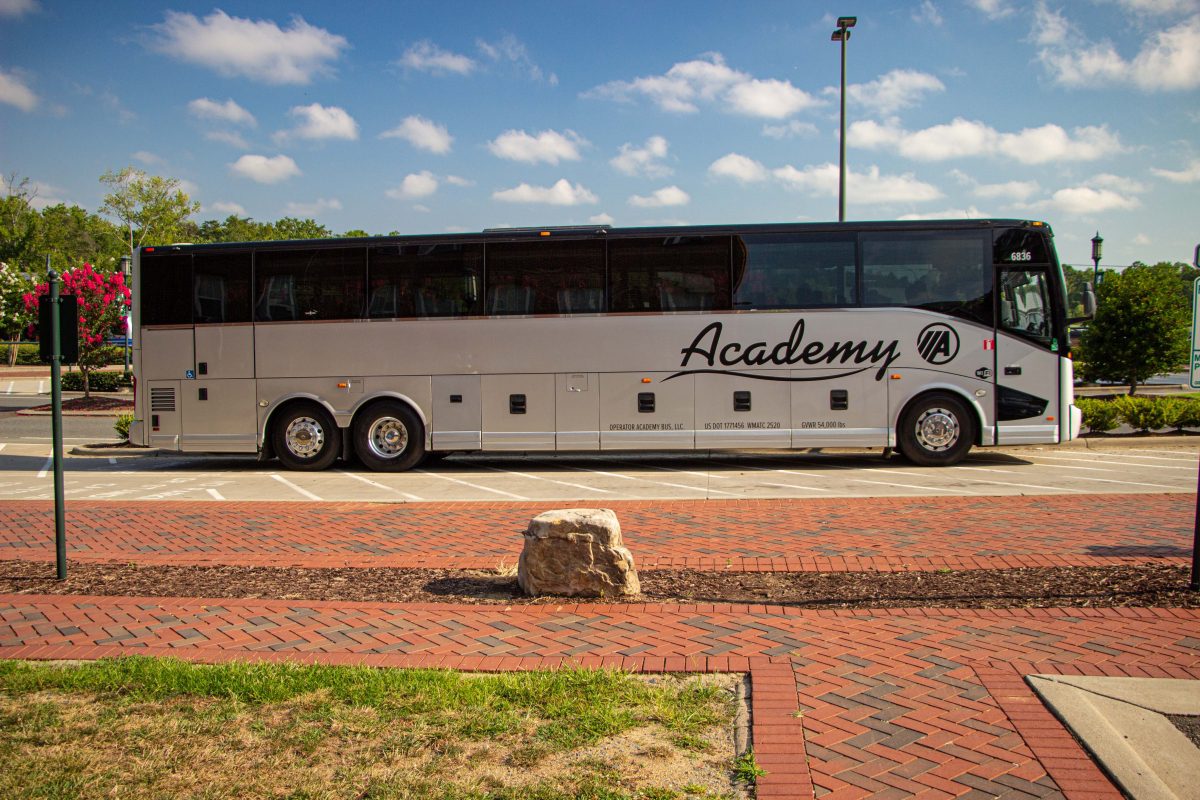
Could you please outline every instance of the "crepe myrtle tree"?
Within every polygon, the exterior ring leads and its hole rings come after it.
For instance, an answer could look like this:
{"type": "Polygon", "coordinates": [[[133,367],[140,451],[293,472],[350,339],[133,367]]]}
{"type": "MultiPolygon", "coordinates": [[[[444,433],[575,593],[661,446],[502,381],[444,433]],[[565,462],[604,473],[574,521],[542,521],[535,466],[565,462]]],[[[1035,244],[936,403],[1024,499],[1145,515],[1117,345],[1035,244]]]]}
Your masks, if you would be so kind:
{"type": "Polygon", "coordinates": [[[24,295],[30,291],[31,283],[27,277],[19,272],[16,266],[0,262],[0,335],[11,339],[8,356],[9,367],[16,363],[20,335],[30,322],[30,313],[24,301],[24,295]]]}
{"type": "MultiPolygon", "coordinates": [[[[131,303],[131,293],[121,272],[104,273],[95,270],[91,264],[87,263],[63,273],[60,295],[75,295],[78,305],[79,367],[83,377],[85,398],[90,398],[90,374],[94,369],[107,365],[109,353],[106,339],[122,323],[131,303]]],[[[25,307],[31,315],[37,314],[38,298],[49,293],[49,283],[42,283],[24,296],[25,307]]]]}

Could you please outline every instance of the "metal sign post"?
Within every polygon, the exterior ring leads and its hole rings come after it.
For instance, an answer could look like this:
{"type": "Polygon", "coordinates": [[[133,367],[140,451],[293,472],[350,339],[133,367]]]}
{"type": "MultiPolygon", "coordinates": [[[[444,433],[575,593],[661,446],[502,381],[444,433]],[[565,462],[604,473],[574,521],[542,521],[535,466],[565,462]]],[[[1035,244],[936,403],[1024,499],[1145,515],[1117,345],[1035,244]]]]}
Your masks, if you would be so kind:
{"type": "MultiPolygon", "coordinates": [[[[1200,358],[1197,337],[1198,310],[1200,312],[1200,277],[1194,281],[1193,291],[1192,355],[1191,359],[1190,382],[1191,388],[1200,388],[1198,382],[1198,362],[1200,358]]],[[[1196,514],[1194,524],[1193,548],[1189,587],[1191,591],[1200,591],[1200,472],[1198,474],[1196,514]]],[[[1200,244],[1195,250],[1194,265],[1200,269],[1200,244]]]]}
{"type": "Polygon", "coordinates": [[[56,570],[57,580],[65,580],[67,576],[65,526],[65,503],[64,494],[62,410],[61,383],[62,339],[60,327],[61,321],[59,294],[60,286],[58,275],[50,266],[50,256],[47,260],[50,302],[51,369],[52,411],[52,436],[55,514],[56,570]]]}

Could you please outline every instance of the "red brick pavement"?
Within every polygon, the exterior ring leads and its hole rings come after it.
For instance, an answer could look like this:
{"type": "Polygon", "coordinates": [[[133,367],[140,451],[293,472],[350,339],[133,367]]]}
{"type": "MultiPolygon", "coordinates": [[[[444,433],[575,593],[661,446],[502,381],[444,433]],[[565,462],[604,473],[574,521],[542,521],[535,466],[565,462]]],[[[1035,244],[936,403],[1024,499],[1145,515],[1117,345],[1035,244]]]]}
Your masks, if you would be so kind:
{"type": "Polygon", "coordinates": [[[819,612],[755,606],[577,606],[513,608],[283,601],[24,596],[0,596],[0,657],[87,658],[128,653],[168,654],[205,661],[242,657],[500,670],[579,664],[650,670],[752,671],[753,742],[758,760],[770,773],[763,781],[759,797],[882,797],[1021,796],[1083,798],[1120,797],[1100,772],[1025,687],[1019,676],[1035,672],[1200,678],[1200,612],[1156,609],[1056,609],[1012,611],[918,610],[819,612]]]}
{"type": "MultiPolygon", "coordinates": [[[[495,607],[239,600],[0,595],[0,657],[56,659],[143,653],[210,661],[245,658],[502,670],[577,664],[653,671],[750,671],[756,758],[770,772],[760,782],[760,798],[1024,797],[1116,798],[1120,795],[1021,679],[1032,672],[1200,678],[1200,611],[1124,609],[802,611],[778,607],[716,605],[495,607]]],[[[1182,560],[1189,544],[1194,497],[1139,495],[1126,497],[615,504],[641,565],[716,565],[737,568],[885,569],[1182,560]]],[[[446,505],[71,503],[73,558],[164,563],[233,563],[484,566],[515,560],[525,519],[544,508],[530,505],[446,505]]],[[[47,504],[0,502],[0,557],[50,558],[47,504]]]]}
{"type": "MultiPolygon", "coordinates": [[[[639,567],[802,571],[922,569],[1114,564],[1155,560],[1182,561],[1190,553],[1195,497],[1186,494],[951,498],[884,498],[813,500],[612,502],[639,567]]],[[[488,568],[516,562],[527,520],[541,511],[570,504],[497,503],[393,504],[244,502],[226,503],[72,501],[68,506],[68,551],[72,559],[137,563],[488,568]]],[[[49,502],[0,501],[0,558],[52,559],[53,511],[49,502]]]]}

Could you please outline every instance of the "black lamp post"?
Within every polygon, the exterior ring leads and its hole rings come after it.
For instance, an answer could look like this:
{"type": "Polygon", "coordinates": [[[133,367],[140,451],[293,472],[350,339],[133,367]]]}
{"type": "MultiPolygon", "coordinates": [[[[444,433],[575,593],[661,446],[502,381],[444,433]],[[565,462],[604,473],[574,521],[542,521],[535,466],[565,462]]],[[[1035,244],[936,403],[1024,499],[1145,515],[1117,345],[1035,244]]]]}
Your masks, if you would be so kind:
{"type": "Polygon", "coordinates": [[[857,21],[857,17],[839,17],[837,21],[837,29],[831,34],[831,41],[841,42],[840,117],[839,158],[839,211],[838,222],[845,221],[846,150],[846,45],[851,35],[850,28],[854,27],[857,21]]]}
{"type": "Polygon", "coordinates": [[[1102,255],[1102,250],[1103,240],[1098,231],[1091,241],[1092,247],[1092,251],[1091,255],[1094,263],[1094,277],[1093,286],[1096,287],[1099,283],[1099,265],[1102,255]]]}

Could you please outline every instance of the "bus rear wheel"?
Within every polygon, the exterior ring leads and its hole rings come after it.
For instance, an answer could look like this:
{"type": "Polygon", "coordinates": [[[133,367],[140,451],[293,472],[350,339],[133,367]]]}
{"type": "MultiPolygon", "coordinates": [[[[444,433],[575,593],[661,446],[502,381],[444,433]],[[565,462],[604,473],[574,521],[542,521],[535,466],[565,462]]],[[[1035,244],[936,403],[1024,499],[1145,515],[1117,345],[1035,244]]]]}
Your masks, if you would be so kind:
{"type": "Polygon", "coordinates": [[[406,404],[396,401],[383,401],[373,404],[356,415],[353,426],[355,451],[364,465],[375,471],[404,471],[415,467],[425,455],[423,426],[418,416],[406,404]]]}
{"type": "Polygon", "coordinates": [[[949,466],[961,461],[975,441],[975,418],[964,402],[948,393],[935,393],[920,397],[910,403],[899,418],[898,446],[904,456],[913,463],[923,466],[949,466]]]}
{"type": "Polygon", "coordinates": [[[329,468],[340,454],[341,432],[325,409],[314,403],[305,403],[289,407],[273,425],[273,447],[276,455],[285,468],[296,471],[317,471],[329,468]]]}

